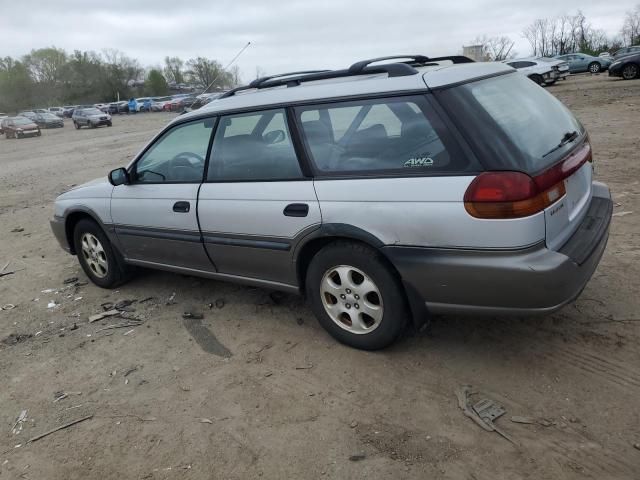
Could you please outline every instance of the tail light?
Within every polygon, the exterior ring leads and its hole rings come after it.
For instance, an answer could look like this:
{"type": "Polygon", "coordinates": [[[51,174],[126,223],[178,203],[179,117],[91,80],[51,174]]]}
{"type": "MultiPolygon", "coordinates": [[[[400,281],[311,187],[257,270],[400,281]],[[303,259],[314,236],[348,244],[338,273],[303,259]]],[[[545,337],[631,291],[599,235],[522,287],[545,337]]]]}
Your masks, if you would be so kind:
{"type": "Polygon", "coordinates": [[[465,210],[475,218],[496,219],[520,218],[532,215],[544,210],[564,196],[566,192],[564,180],[575,172],[586,162],[591,160],[591,148],[589,143],[585,142],[582,146],[559,163],[538,175],[533,177],[521,172],[505,171],[485,172],[479,175],[472,181],[464,195],[465,210]]]}

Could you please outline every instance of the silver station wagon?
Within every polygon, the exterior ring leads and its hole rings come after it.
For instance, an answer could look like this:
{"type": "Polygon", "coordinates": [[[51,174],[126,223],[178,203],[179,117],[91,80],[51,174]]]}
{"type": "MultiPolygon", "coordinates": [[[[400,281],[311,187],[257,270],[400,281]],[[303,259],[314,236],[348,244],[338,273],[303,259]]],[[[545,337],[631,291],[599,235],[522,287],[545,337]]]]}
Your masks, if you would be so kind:
{"type": "Polygon", "coordinates": [[[361,61],[344,70],[299,72],[261,78],[229,92],[199,110],[175,118],[126,167],[113,170],[106,179],[93,181],[60,195],[56,201],[52,229],[64,249],[76,256],[93,283],[109,289],[127,280],[130,265],[147,267],[305,294],[321,325],[339,341],[361,349],[379,349],[392,343],[408,325],[419,326],[434,313],[528,314],[553,312],[578,297],[595,270],[607,244],[612,204],[607,186],[593,181],[591,145],[584,127],[559,100],[503,63],[475,63],[464,57],[401,56],[361,61]]]}

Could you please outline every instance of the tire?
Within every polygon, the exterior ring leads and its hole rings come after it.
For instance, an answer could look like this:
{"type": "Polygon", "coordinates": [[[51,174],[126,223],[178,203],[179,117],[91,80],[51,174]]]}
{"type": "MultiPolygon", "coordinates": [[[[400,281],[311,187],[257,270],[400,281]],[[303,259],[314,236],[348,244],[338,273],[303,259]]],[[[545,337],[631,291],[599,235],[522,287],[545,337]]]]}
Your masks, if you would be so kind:
{"type": "Polygon", "coordinates": [[[542,85],[544,82],[544,80],[542,76],[538,74],[533,74],[528,77],[538,85],[542,85]]]}
{"type": "Polygon", "coordinates": [[[625,65],[622,70],[622,75],[623,79],[628,80],[630,80],[636,78],[640,75],[640,67],[636,64],[632,63],[628,63],[630,64],[625,65]]]}
{"type": "Polygon", "coordinates": [[[108,125],[106,126],[111,127],[112,126],[112,122],[110,122],[106,124],[108,125]]]}
{"type": "Polygon", "coordinates": [[[366,350],[375,350],[387,347],[399,337],[405,327],[409,314],[406,298],[400,282],[383,257],[373,249],[359,243],[339,241],[322,248],[311,260],[306,277],[306,292],[312,309],[320,324],[338,341],[355,348],[366,350]],[[352,317],[359,320],[354,323],[352,317]],[[335,306],[331,314],[331,306],[335,306]]]}
{"type": "Polygon", "coordinates": [[[90,122],[88,124],[89,128],[94,129],[96,128],[96,125],[94,123],[90,122]]]}
{"type": "Polygon", "coordinates": [[[127,271],[123,264],[122,260],[118,257],[109,240],[98,224],[92,220],[82,219],[76,225],[74,231],[74,243],[79,262],[84,271],[93,283],[103,288],[113,288],[121,284],[128,279],[127,271]]]}
{"type": "Polygon", "coordinates": [[[76,129],[80,129],[80,125],[76,122],[75,121],[73,122],[76,129]]]}
{"type": "Polygon", "coordinates": [[[600,73],[600,72],[602,68],[599,62],[593,62],[588,65],[588,71],[593,74],[600,73]]]}

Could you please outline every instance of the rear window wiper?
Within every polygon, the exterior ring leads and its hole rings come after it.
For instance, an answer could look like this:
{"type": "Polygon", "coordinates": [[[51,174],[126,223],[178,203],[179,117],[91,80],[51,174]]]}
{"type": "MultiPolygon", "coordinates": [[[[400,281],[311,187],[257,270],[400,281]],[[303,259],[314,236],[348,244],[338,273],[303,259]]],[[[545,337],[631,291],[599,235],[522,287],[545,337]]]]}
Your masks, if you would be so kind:
{"type": "Polygon", "coordinates": [[[566,132],[562,138],[559,144],[554,147],[549,151],[542,156],[543,158],[547,156],[561,148],[567,144],[572,142],[578,138],[580,134],[576,131],[571,132],[566,132]]]}

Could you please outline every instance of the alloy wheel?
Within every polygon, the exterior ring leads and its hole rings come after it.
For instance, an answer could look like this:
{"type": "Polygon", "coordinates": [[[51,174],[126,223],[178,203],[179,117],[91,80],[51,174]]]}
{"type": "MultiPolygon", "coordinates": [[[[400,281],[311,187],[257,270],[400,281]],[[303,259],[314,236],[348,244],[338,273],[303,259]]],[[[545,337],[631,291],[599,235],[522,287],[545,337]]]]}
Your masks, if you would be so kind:
{"type": "Polygon", "coordinates": [[[348,265],[340,265],[331,268],[325,272],[321,281],[320,288],[322,303],[327,314],[341,328],[355,334],[366,334],[371,332],[379,326],[382,320],[384,312],[383,300],[379,289],[370,277],[359,269],[348,265]]]}
{"type": "Polygon", "coordinates": [[[103,247],[98,238],[94,235],[90,233],[84,233],[81,238],[81,248],[83,257],[86,263],[89,267],[94,275],[99,278],[103,278],[107,276],[108,272],[108,261],[103,247]]]}
{"type": "Polygon", "coordinates": [[[638,66],[634,64],[631,64],[627,65],[623,68],[622,73],[623,78],[628,80],[636,78],[638,75],[638,66]]]}

